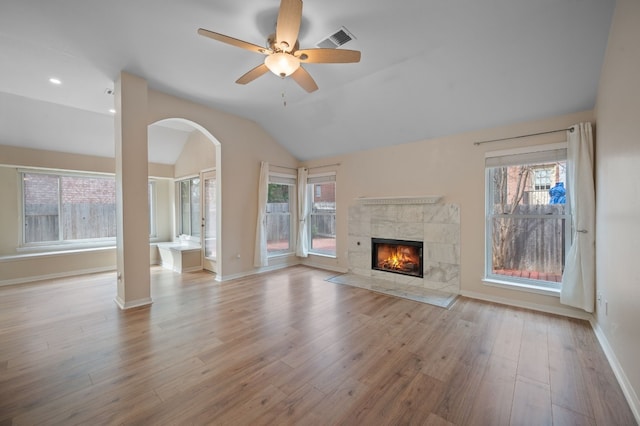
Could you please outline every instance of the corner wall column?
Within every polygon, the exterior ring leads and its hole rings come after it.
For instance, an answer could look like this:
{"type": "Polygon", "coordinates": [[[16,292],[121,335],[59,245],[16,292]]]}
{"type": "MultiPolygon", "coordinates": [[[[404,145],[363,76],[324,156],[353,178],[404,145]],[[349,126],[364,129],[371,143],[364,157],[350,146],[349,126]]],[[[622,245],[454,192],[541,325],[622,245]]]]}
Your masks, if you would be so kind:
{"type": "Polygon", "coordinates": [[[147,132],[148,90],[147,83],[144,79],[121,71],[115,87],[115,106],[117,111],[115,122],[116,201],[117,209],[117,295],[115,301],[122,309],[126,309],[151,304],[150,290],[148,194],[148,145],[147,132]]]}

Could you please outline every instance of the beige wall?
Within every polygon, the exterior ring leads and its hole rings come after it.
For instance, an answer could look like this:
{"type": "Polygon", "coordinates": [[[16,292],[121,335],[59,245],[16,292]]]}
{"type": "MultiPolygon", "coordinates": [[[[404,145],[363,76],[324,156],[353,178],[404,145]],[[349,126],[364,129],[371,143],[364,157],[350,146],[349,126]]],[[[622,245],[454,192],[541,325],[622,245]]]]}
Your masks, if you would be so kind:
{"type": "MultiPolygon", "coordinates": [[[[0,145],[0,165],[10,165],[22,167],[28,167],[45,168],[75,171],[88,171],[100,173],[115,173],[115,162],[114,158],[92,156],[52,151],[30,149],[4,145],[0,145]]],[[[172,178],[174,175],[174,166],[172,165],[149,163],[149,175],[157,177],[172,178]]]]}
{"type": "Polygon", "coordinates": [[[12,167],[0,167],[0,199],[2,199],[2,206],[0,209],[0,255],[7,255],[16,254],[15,249],[20,243],[20,203],[18,173],[16,169],[12,167]]]}
{"type": "Polygon", "coordinates": [[[174,172],[175,178],[180,178],[188,176],[198,175],[201,171],[215,168],[216,164],[216,150],[213,141],[209,140],[205,135],[195,129],[189,136],[174,166],[174,172]]]}
{"type": "Polygon", "coordinates": [[[155,179],[156,191],[156,230],[157,232],[156,241],[172,241],[174,232],[175,212],[175,208],[174,204],[175,198],[175,189],[173,180],[169,179],[155,179]]]}
{"type": "Polygon", "coordinates": [[[640,278],[636,264],[640,250],[640,135],[639,131],[640,111],[640,2],[636,0],[618,0],[612,23],[604,65],[602,71],[597,102],[596,185],[597,210],[596,215],[596,264],[597,292],[602,294],[602,302],[596,305],[596,320],[618,362],[636,417],[640,420],[640,405],[638,398],[640,391],[640,278]],[[608,313],[605,307],[605,301],[608,305],[608,313]]]}
{"type": "Polygon", "coordinates": [[[62,277],[80,274],[115,270],[116,260],[116,248],[110,248],[94,249],[89,251],[77,250],[69,252],[51,253],[44,255],[27,255],[16,258],[0,258],[0,285],[19,283],[29,281],[62,277]]]}
{"type": "Polygon", "coordinates": [[[377,149],[306,163],[310,166],[334,163],[341,163],[337,168],[337,259],[310,257],[305,263],[342,270],[347,270],[348,210],[356,197],[442,195],[442,203],[459,204],[461,215],[461,293],[476,297],[540,308],[551,311],[582,315],[580,311],[561,305],[557,297],[487,286],[481,281],[484,271],[484,217],[485,207],[484,154],[489,151],[565,141],[567,136],[564,132],[541,136],[486,144],[475,146],[474,141],[498,138],[565,128],[578,122],[593,121],[594,117],[592,110],[549,119],[430,140],[377,149]]]}

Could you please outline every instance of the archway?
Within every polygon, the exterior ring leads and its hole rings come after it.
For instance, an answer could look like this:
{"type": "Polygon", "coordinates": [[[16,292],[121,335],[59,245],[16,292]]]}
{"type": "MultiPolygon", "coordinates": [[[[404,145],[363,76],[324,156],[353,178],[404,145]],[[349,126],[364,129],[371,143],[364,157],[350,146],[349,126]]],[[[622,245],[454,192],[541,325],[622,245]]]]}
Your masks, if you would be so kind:
{"type": "MultiPolygon", "coordinates": [[[[192,215],[194,228],[197,226],[202,268],[216,273],[216,280],[220,281],[222,265],[220,261],[222,252],[221,213],[222,188],[221,181],[221,143],[206,128],[194,121],[182,118],[164,118],[148,125],[148,156],[151,164],[156,157],[160,163],[167,164],[173,163],[173,174],[170,182],[180,179],[181,184],[198,183],[198,192],[203,195],[198,199],[200,211],[192,215]],[[212,152],[205,144],[212,143],[212,152]],[[163,150],[162,155],[157,155],[156,150],[163,150]]],[[[176,219],[170,223],[170,236],[172,240],[179,234],[192,234],[182,230],[182,222],[176,219]]],[[[172,209],[177,214],[181,200],[175,199],[168,207],[165,203],[164,208],[172,209]]],[[[186,239],[192,241],[197,237],[182,235],[186,239]]],[[[149,175],[152,176],[153,170],[149,169],[149,175]]],[[[163,235],[168,236],[165,229],[163,235]]]]}

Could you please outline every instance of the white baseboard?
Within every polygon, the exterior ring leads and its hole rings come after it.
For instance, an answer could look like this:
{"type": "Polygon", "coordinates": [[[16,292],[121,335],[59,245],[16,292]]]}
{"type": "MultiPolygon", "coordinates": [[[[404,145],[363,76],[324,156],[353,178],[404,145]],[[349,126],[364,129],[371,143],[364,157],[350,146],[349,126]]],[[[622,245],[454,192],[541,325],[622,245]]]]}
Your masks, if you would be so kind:
{"type": "Polygon", "coordinates": [[[152,305],[152,300],[150,297],[148,298],[139,299],[131,301],[125,302],[118,296],[113,301],[121,308],[119,309],[125,310],[143,306],[152,305]]]}
{"type": "Polygon", "coordinates": [[[488,295],[470,291],[463,291],[459,294],[466,297],[518,307],[549,313],[575,318],[581,319],[589,321],[593,318],[591,314],[583,311],[579,311],[568,307],[564,308],[564,307],[551,306],[533,303],[512,300],[512,299],[488,295]]]}
{"type": "Polygon", "coordinates": [[[621,388],[638,424],[640,424],[640,400],[638,396],[625,373],[616,356],[603,331],[593,317],[591,321],[592,328],[603,350],[621,388]]]}
{"type": "Polygon", "coordinates": [[[91,274],[95,273],[115,271],[116,269],[115,265],[113,266],[102,267],[68,271],[58,273],[41,275],[31,276],[0,281],[0,286],[20,284],[46,280],[62,278],[80,275],[91,274]]]}
{"type": "Polygon", "coordinates": [[[282,269],[299,264],[298,262],[293,264],[281,264],[263,267],[257,268],[256,269],[235,274],[221,276],[217,274],[215,280],[221,282],[229,281],[235,279],[241,278],[262,273],[274,271],[282,269]]]}

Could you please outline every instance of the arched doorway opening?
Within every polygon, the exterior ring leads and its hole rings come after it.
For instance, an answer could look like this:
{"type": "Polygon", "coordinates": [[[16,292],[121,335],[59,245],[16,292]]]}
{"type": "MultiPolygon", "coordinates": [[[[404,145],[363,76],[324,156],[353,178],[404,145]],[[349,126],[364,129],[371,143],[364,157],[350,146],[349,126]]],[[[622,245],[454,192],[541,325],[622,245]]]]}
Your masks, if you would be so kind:
{"type": "Polygon", "coordinates": [[[221,229],[221,146],[219,141],[203,126],[193,121],[182,118],[168,118],[151,123],[148,127],[148,153],[150,166],[149,173],[150,178],[159,175],[162,188],[157,199],[157,239],[183,245],[180,249],[189,250],[190,261],[193,266],[193,248],[196,244],[199,249],[199,267],[216,273],[216,281],[222,276],[222,266],[220,261],[222,252],[221,229]]]}

